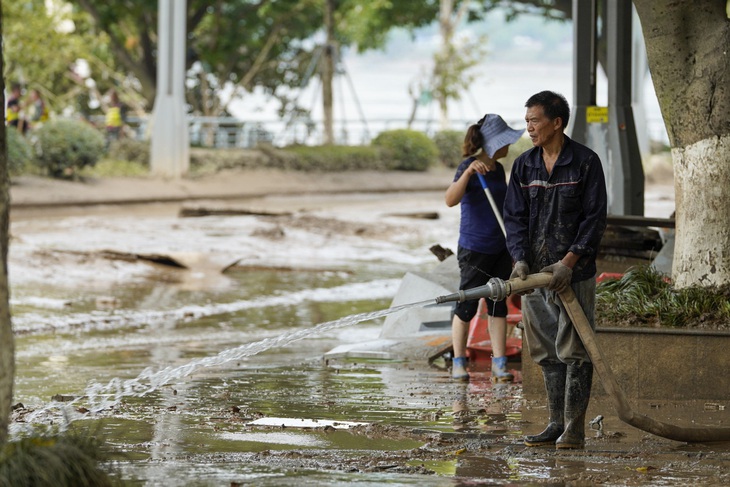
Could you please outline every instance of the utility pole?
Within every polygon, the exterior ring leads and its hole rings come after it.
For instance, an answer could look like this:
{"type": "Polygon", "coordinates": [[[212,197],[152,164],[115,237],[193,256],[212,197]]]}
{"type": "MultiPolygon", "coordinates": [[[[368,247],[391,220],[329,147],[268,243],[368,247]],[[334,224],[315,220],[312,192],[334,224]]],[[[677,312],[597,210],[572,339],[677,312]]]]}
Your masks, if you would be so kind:
{"type": "Polygon", "coordinates": [[[322,78],[323,112],[323,127],[324,145],[330,145],[334,143],[333,116],[333,85],[336,51],[336,45],[334,31],[334,20],[335,0],[325,0],[324,24],[326,31],[326,39],[323,53],[321,74],[322,78]]]}
{"type": "Polygon", "coordinates": [[[184,92],[186,39],[186,0],[158,0],[158,47],[156,93],[153,111],[151,139],[151,172],[155,175],[172,178],[179,178],[186,174],[189,168],[189,141],[184,92]]]}

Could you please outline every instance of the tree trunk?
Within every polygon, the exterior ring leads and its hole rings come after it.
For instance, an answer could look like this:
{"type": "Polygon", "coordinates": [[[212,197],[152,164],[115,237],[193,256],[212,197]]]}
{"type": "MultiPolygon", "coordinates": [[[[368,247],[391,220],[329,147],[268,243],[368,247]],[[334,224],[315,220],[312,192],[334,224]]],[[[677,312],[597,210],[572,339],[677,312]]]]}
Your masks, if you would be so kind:
{"type": "MultiPolygon", "coordinates": [[[[9,185],[6,128],[4,124],[0,124],[0,445],[4,445],[7,441],[13,394],[15,364],[14,355],[14,338],[11,321],[9,305],[9,292],[7,267],[9,212],[9,185]]],[[[5,86],[4,77],[0,77],[0,99],[5,107],[5,86]]],[[[4,55],[0,50],[0,73],[4,73],[4,55]]],[[[2,39],[2,0],[0,0],[0,39],[2,39]]]]}
{"type": "MultiPolygon", "coordinates": [[[[435,78],[441,77],[443,80],[446,76],[446,72],[448,69],[448,62],[452,48],[454,30],[456,26],[453,19],[454,7],[454,0],[440,0],[439,25],[442,45],[440,55],[436,57],[435,78]]],[[[444,80],[437,82],[441,89],[433,90],[439,107],[440,117],[440,130],[449,130],[448,96],[444,80]]]]}
{"type": "Polygon", "coordinates": [[[334,0],[325,0],[325,15],[326,43],[324,49],[322,64],[323,118],[324,144],[328,145],[334,143],[333,115],[333,85],[335,62],[334,15],[334,0]]]}
{"type": "Polygon", "coordinates": [[[686,287],[691,285],[710,286],[730,283],[730,190],[730,102],[730,64],[727,60],[727,49],[730,44],[730,29],[725,0],[698,0],[691,2],[680,2],[669,0],[634,0],[645,38],[649,65],[671,145],[675,174],[676,214],[676,235],[672,277],[676,287],[686,287]]]}
{"type": "Polygon", "coordinates": [[[721,138],[712,137],[683,148],[672,148],[672,154],[674,163],[676,214],[676,231],[672,275],[676,287],[686,287],[691,285],[710,286],[726,284],[730,282],[730,190],[730,135],[721,138]]]}

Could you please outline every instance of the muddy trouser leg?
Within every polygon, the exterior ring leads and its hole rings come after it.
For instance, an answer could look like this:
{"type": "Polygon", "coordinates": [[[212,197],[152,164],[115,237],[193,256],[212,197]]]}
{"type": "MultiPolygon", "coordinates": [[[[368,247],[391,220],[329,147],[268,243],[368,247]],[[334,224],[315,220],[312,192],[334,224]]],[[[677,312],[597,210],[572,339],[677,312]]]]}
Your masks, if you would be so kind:
{"type": "MultiPolygon", "coordinates": [[[[578,448],[583,446],[585,414],[590,396],[592,368],[589,357],[562,304],[555,293],[542,288],[523,297],[523,313],[525,320],[525,334],[532,358],[542,367],[548,399],[548,405],[550,412],[550,422],[543,433],[525,438],[525,445],[534,446],[557,443],[559,448],[578,448]],[[564,434],[563,447],[557,437],[561,435],[564,422],[568,422],[565,429],[570,429],[570,434],[564,434]],[[564,408],[561,413],[554,410],[563,404],[564,408]],[[575,440],[580,435],[580,441],[575,440]]],[[[594,325],[595,280],[591,279],[571,284],[577,299],[584,310],[592,328],[594,325]]]]}
{"type": "Polygon", "coordinates": [[[564,431],[564,409],[566,376],[567,366],[559,360],[555,345],[558,332],[558,323],[560,315],[560,309],[549,300],[547,293],[540,289],[522,297],[523,322],[525,326],[525,337],[530,351],[531,357],[541,367],[548,400],[549,419],[547,427],[539,434],[525,436],[524,441],[526,446],[554,445],[556,441],[564,431]]]}

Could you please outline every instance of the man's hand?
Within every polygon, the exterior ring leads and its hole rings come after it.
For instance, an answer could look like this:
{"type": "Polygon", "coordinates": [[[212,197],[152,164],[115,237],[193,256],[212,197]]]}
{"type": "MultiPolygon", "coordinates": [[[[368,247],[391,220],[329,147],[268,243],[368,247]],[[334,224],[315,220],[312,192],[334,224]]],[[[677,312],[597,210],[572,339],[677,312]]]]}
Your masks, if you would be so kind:
{"type": "Polygon", "coordinates": [[[529,266],[526,261],[521,261],[516,262],[513,269],[509,279],[513,279],[518,277],[522,280],[526,280],[527,276],[529,273],[529,266]]]}
{"type": "Polygon", "coordinates": [[[572,277],[572,269],[564,264],[560,261],[559,261],[551,265],[545,267],[540,270],[540,272],[547,272],[552,273],[552,277],[547,287],[550,290],[560,293],[570,286],[572,277]]]}

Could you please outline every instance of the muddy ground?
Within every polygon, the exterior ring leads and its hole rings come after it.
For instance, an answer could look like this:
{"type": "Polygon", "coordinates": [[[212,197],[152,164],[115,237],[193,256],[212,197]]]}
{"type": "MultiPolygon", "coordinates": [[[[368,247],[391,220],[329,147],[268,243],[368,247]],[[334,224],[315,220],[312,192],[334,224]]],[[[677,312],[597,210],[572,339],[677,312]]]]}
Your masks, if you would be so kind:
{"type": "MultiPolygon", "coordinates": [[[[144,366],[184,365],[243,343],[359,311],[352,302],[373,301],[372,308],[386,306],[403,271],[428,268],[437,261],[428,248],[435,243],[454,250],[459,209],[446,209],[442,197],[451,176],[448,171],[427,173],[303,175],[253,171],[227,173],[202,180],[121,180],[57,182],[33,178],[20,179],[12,188],[10,273],[19,342],[19,394],[26,406],[16,411],[16,422],[26,421],[57,393],[81,393],[87,381],[135,376],[144,366]],[[188,207],[246,210],[247,214],[180,218],[181,211],[188,207]],[[266,297],[279,312],[274,315],[236,316],[266,297]],[[185,267],[179,268],[149,259],[166,255],[185,267]],[[311,285],[305,274],[318,278],[313,295],[298,286],[311,285]],[[279,323],[282,308],[297,326],[279,323]],[[249,323],[269,322],[273,329],[253,329],[249,323]]],[[[589,430],[586,450],[565,452],[522,446],[521,435],[541,430],[546,414],[544,404],[525,401],[520,383],[495,387],[483,371],[475,371],[471,383],[453,383],[441,364],[322,362],[316,358],[341,342],[373,339],[378,333],[376,325],[333,333],[300,347],[238,360],[178,385],[162,387],[148,399],[128,399],[88,420],[109,420],[113,442],[140,459],[117,464],[127,479],[140,479],[140,485],[340,485],[354,483],[361,485],[730,485],[730,444],[686,444],[665,440],[623,425],[608,404],[592,401],[588,417],[605,416],[602,430],[589,430]],[[332,425],[307,429],[286,423],[293,418],[317,418],[366,423],[346,430],[332,425]],[[273,427],[254,424],[261,418],[274,420],[273,427]]],[[[647,214],[667,218],[674,208],[671,181],[655,182],[647,193],[647,214]]],[[[702,404],[675,404],[669,400],[645,406],[666,421],[686,421],[682,408],[702,408],[702,404]]],[[[729,423],[727,403],[717,404],[710,418],[714,425],[729,423]]]]}

